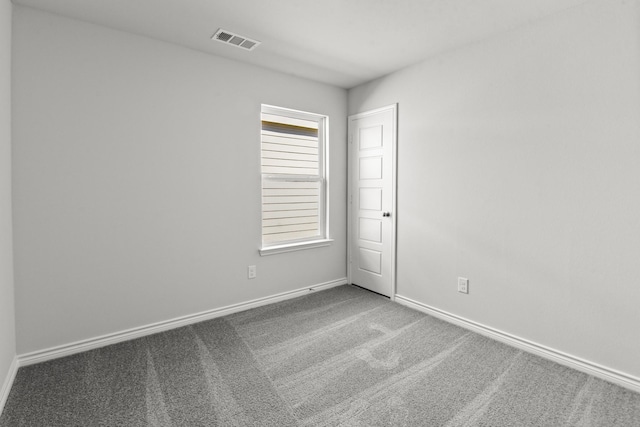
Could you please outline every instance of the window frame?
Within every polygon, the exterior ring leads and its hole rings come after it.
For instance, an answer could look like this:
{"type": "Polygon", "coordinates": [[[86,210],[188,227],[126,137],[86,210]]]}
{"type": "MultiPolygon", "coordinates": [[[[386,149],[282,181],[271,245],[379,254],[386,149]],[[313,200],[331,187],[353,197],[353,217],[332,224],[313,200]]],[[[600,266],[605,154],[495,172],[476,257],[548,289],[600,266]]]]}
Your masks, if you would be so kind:
{"type": "Polygon", "coordinates": [[[326,246],[330,245],[333,240],[329,236],[329,170],[328,166],[329,142],[329,117],[325,115],[270,105],[262,104],[260,119],[260,164],[261,186],[260,192],[261,202],[261,224],[260,228],[261,244],[259,251],[261,256],[326,246]],[[318,210],[319,221],[318,228],[320,235],[272,243],[264,243],[263,238],[264,202],[263,198],[265,180],[273,182],[319,182],[320,192],[318,210]],[[296,119],[313,121],[318,123],[318,175],[270,174],[262,173],[262,114],[271,114],[296,119]]]}

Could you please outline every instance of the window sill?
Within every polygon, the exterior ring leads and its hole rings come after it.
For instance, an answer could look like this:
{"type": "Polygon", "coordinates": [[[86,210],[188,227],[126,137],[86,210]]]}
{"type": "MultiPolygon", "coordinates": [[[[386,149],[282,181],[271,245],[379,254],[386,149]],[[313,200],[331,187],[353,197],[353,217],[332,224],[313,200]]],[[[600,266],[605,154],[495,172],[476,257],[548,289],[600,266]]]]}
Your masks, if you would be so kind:
{"type": "Polygon", "coordinates": [[[322,240],[317,240],[305,242],[289,244],[268,247],[259,249],[260,256],[265,256],[277,254],[321,247],[330,246],[334,239],[324,239],[322,240]]]}

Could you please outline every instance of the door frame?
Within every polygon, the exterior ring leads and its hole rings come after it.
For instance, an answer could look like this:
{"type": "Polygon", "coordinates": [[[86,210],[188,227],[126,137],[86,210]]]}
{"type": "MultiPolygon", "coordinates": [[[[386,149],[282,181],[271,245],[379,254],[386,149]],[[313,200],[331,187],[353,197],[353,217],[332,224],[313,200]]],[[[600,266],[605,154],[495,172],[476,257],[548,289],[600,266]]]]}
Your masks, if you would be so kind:
{"type": "Polygon", "coordinates": [[[396,291],[396,273],[397,225],[397,152],[398,130],[398,102],[390,105],[372,110],[367,111],[348,116],[348,192],[347,196],[348,214],[348,219],[347,228],[348,232],[347,245],[347,273],[348,283],[352,284],[352,254],[353,242],[352,234],[354,225],[353,222],[353,212],[352,205],[354,184],[352,162],[354,155],[352,127],[352,121],[385,111],[391,110],[393,114],[392,133],[392,157],[391,161],[392,169],[391,180],[392,196],[391,237],[392,241],[391,245],[391,273],[390,284],[391,288],[390,297],[391,301],[395,301],[396,291]]]}

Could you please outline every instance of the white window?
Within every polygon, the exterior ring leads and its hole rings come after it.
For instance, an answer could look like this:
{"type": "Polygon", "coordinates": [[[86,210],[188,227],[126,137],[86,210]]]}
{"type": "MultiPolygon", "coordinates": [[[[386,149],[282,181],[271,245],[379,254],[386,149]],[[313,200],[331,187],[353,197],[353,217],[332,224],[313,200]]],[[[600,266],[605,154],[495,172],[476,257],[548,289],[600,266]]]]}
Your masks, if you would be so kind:
{"type": "Polygon", "coordinates": [[[327,205],[326,144],[328,117],[322,115],[263,105],[261,117],[262,226],[262,255],[328,243],[327,205]]]}

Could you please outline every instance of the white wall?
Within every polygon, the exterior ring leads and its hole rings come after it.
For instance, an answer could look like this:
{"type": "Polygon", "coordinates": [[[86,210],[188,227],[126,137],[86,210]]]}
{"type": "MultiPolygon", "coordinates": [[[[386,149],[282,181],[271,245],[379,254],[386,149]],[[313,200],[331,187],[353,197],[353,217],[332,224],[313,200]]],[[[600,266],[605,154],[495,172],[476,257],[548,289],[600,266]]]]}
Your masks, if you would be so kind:
{"type": "Polygon", "coordinates": [[[0,391],[9,372],[9,368],[16,354],[14,314],[14,292],[12,238],[11,170],[11,52],[12,6],[10,0],[0,0],[0,391]]]}
{"type": "Polygon", "coordinates": [[[185,48],[16,6],[14,26],[14,173],[16,316],[19,354],[34,351],[346,277],[346,91],[189,50],[185,48]],[[260,258],[260,229],[259,120],[261,103],[330,115],[331,237],[336,238],[333,246],[260,258]],[[257,264],[258,279],[246,279],[246,267],[257,264]]]}
{"type": "Polygon", "coordinates": [[[349,91],[349,114],[399,102],[398,245],[398,294],[431,306],[635,376],[640,376],[640,309],[640,110],[640,8],[637,1],[597,0],[527,27],[494,37],[432,59],[349,91]],[[470,278],[470,295],[463,295],[456,292],[457,275],[470,278]]]}

